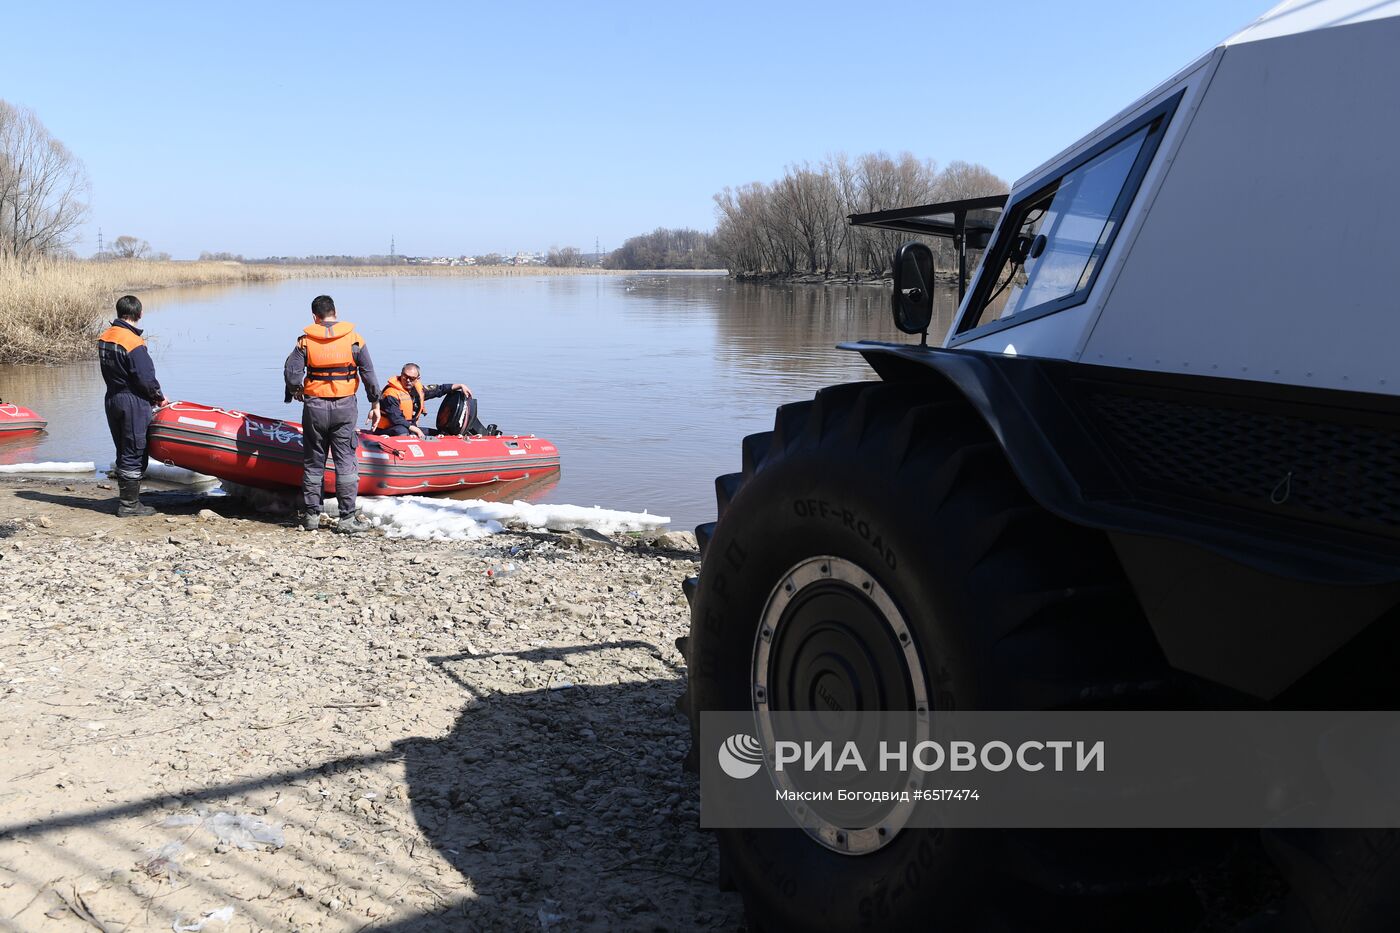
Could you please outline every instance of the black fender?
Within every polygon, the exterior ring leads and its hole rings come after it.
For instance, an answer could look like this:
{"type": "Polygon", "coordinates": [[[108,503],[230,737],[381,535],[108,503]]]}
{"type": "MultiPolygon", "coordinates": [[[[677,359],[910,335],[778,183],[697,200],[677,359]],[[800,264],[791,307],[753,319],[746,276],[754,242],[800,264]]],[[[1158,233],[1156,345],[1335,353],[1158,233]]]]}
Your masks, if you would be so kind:
{"type": "Polygon", "coordinates": [[[1275,697],[1400,602],[1400,495],[1391,515],[1385,490],[1400,490],[1400,402],[1388,396],[1306,389],[1192,375],[1161,374],[1026,357],[863,341],[840,346],[860,353],[884,381],[924,381],[940,384],[967,402],[986,422],[1026,491],[1044,508],[1076,524],[1102,530],[1110,537],[1169,660],[1178,668],[1255,696],[1275,697]],[[1319,451],[1308,446],[1314,434],[1333,447],[1319,451]],[[1396,450],[1395,477],[1385,455],[1393,441],[1396,450]]]}

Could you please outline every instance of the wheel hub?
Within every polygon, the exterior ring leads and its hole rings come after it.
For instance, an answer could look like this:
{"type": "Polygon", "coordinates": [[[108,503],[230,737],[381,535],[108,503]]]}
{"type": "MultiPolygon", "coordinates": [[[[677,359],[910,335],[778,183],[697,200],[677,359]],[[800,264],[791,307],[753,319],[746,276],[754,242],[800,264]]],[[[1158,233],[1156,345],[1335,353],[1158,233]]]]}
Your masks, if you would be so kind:
{"type": "MultiPolygon", "coordinates": [[[[906,621],[880,583],[853,561],[831,556],[817,556],[791,567],[771,592],[761,618],[753,655],[752,694],[759,735],[774,783],[788,791],[823,789],[824,776],[775,770],[773,713],[785,711],[820,711],[832,741],[841,744],[861,728],[862,714],[881,711],[916,711],[918,725],[926,738],[928,703],[923,666],[906,621]]],[[[851,803],[813,807],[794,802],[786,804],[792,816],[811,837],[835,852],[854,855],[871,853],[892,841],[911,816],[913,803],[851,803]]],[[[902,776],[893,774],[891,790],[905,789],[902,776]]],[[[831,790],[839,786],[839,777],[825,776],[831,790]]]]}

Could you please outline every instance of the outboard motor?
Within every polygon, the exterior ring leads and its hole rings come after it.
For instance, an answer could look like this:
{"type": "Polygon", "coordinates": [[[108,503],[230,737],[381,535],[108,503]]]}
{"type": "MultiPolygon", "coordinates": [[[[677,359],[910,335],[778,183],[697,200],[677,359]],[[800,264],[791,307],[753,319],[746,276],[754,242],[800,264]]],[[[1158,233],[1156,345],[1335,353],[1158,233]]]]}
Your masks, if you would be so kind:
{"type": "Polygon", "coordinates": [[[478,406],[477,399],[455,389],[445,395],[438,411],[436,422],[438,434],[450,436],[471,435],[497,435],[501,433],[495,425],[483,426],[477,416],[478,406]]]}
{"type": "Polygon", "coordinates": [[[455,390],[444,395],[436,417],[436,425],[439,435],[459,436],[465,433],[476,413],[476,400],[459,391],[455,390]]]}

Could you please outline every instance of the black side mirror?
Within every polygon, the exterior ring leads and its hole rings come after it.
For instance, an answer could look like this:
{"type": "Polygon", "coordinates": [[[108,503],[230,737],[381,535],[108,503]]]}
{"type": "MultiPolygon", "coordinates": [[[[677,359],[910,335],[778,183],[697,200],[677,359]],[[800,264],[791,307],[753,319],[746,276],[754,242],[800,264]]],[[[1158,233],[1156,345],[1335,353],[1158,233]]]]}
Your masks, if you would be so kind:
{"type": "Polygon", "coordinates": [[[1011,245],[1008,256],[1010,262],[1014,265],[1019,266],[1023,265],[1031,248],[1033,241],[1031,237],[1023,234],[1016,236],[1011,245]]]}
{"type": "Polygon", "coordinates": [[[932,319],[934,303],[934,255],[929,246],[911,241],[899,247],[893,258],[893,285],[892,308],[894,323],[900,331],[910,334],[925,334],[932,319]]]}

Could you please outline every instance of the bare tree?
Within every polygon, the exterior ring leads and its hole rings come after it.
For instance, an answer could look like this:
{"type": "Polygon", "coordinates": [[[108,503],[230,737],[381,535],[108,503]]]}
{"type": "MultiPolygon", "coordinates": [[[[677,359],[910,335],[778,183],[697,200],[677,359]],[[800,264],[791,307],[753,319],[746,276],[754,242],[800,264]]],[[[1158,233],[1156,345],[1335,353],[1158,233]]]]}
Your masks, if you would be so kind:
{"type": "Polygon", "coordinates": [[[547,252],[546,264],[553,267],[576,268],[582,266],[582,253],[577,247],[565,247],[563,248],[552,248],[547,252]]]}
{"type": "Polygon", "coordinates": [[[778,222],[795,248],[797,262],[811,273],[829,269],[828,254],[829,222],[832,211],[831,180],[824,172],[815,171],[807,164],[789,167],[783,178],[773,185],[771,193],[774,220],[778,222]]]}
{"type": "Polygon", "coordinates": [[[88,177],[80,160],[48,131],[34,111],[0,100],[0,254],[26,259],[34,256],[59,253],[69,247],[80,224],[87,214],[88,177]]]}
{"type": "Polygon", "coordinates": [[[840,244],[841,255],[838,260],[842,269],[849,275],[854,273],[859,256],[864,244],[860,237],[862,232],[849,226],[845,218],[860,211],[860,196],[856,167],[844,152],[828,157],[823,170],[832,177],[836,202],[837,224],[840,231],[840,244]]]}
{"type": "Polygon", "coordinates": [[[935,195],[938,201],[959,200],[1007,193],[1009,189],[1007,182],[982,165],[958,161],[953,161],[946,166],[939,176],[935,185],[935,195]]]}
{"type": "Polygon", "coordinates": [[[146,258],[150,252],[150,246],[148,242],[133,236],[123,235],[113,239],[110,248],[110,253],[114,258],[129,259],[139,259],[146,258]]]}
{"type": "Polygon", "coordinates": [[[726,188],[714,197],[718,218],[714,238],[715,251],[731,273],[739,274],[773,269],[773,257],[765,250],[764,235],[761,227],[766,209],[767,189],[761,182],[738,188],[726,188]]]}

